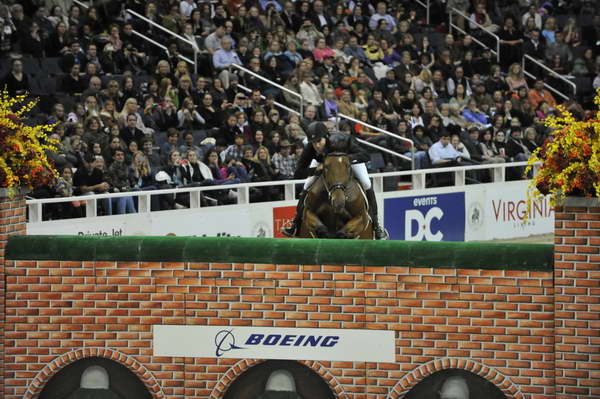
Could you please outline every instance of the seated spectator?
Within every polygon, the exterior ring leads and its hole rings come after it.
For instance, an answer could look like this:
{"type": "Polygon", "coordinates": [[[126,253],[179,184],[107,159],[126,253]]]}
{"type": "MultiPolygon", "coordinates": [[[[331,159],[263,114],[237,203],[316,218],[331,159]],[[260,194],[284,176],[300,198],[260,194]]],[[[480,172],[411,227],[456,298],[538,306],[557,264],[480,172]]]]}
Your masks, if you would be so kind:
{"type": "Polygon", "coordinates": [[[138,117],[136,113],[131,113],[127,115],[126,126],[120,130],[120,136],[124,141],[127,147],[131,141],[135,141],[141,143],[146,136],[143,131],[137,128],[137,123],[138,117]]]}
{"type": "Polygon", "coordinates": [[[537,141],[537,132],[535,128],[533,127],[529,127],[525,129],[525,138],[523,141],[525,145],[528,149],[530,153],[532,153],[539,147],[539,143],[537,141]]]}
{"type": "Polygon", "coordinates": [[[469,99],[467,107],[463,110],[462,114],[466,121],[468,123],[477,125],[481,127],[486,127],[489,123],[488,116],[484,113],[478,108],[475,99],[469,99]]]}
{"type": "Polygon", "coordinates": [[[485,129],[480,135],[480,140],[479,144],[482,155],[483,163],[503,163],[506,161],[505,157],[501,154],[499,149],[493,139],[492,132],[490,129],[485,129]]]}
{"type": "Polygon", "coordinates": [[[544,81],[541,79],[537,79],[535,82],[534,88],[529,91],[528,97],[531,104],[533,108],[537,108],[543,100],[552,108],[555,108],[557,104],[555,99],[549,91],[544,88],[544,81]]]}
{"type": "Polygon", "coordinates": [[[189,151],[185,159],[181,163],[181,167],[183,183],[184,186],[201,186],[214,184],[213,180],[214,180],[210,169],[204,162],[200,161],[196,152],[194,151],[189,151]]]}
{"type": "Polygon", "coordinates": [[[86,88],[86,84],[80,75],[80,64],[73,64],[68,75],[65,75],[62,80],[61,87],[61,91],[72,95],[77,96],[81,95],[86,88]]]}
{"type": "Polygon", "coordinates": [[[305,102],[311,105],[320,106],[323,102],[323,100],[316,85],[313,82],[315,76],[311,73],[306,73],[303,78],[299,86],[300,88],[300,92],[305,102]]]}
{"type": "Polygon", "coordinates": [[[183,129],[191,129],[198,130],[205,126],[205,120],[195,108],[195,106],[191,97],[185,99],[181,108],[177,113],[178,122],[178,128],[183,129]]]}
{"type": "Polygon", "coordinates": [[[231,76],[233,72],[229,70],[232,64],[243,65],[235,50],[232,49],[232,39],[229,37],[225,37],[221,39],[221,47],[213,52],[213,64],[225,89],[229,88],[231,76]]]}
{"type": "Polygon", "coordinates": [[[517,63],[513,63],[509,68],[508,75],[505,80],[508,85],[510,91],[514,93],[518,92],[520,88],[524,87],[528,89],[527,81],[525,80],[523,72],[521,68],[521,65],[517,63]]]}
{"type": "MultiPolygon", "coordinates": [[[[428,156],[427,156],[429,149],[433,144],[430,138],[424,134],[425,128],[419,125],[413,129],[413,133],[411,139],[413,140],[416,151],[414,154],[414,168],[419,169],[428,168],[428,156]]],[[[412,153],[410,152],[403,154],[412,157],[412,153]]]]}
{"type": "Polygon", "coordinates": [[[461,139],[459,135],[454,134],[453,136],[452,134],[450,141],[452,146],[460,155],[462,160],[470,160],[471,155],[470,154],[468,149],[461,139]]]}
{"type": "Polygon", "coordinates": [[[450,142],[450,135],[444,131],[440,137],[439,141],[433,144],[428,151],[432,166],[436,167],[445,166],[453,166],[459,164],[464,159],[462,154],[456,150],[454,146],[450,142]]]}
{"type": "Polygon", "coordinates": [[[220,153],[220,158],[223,163],[227,159],[241,160],[243,157],[243,152],[246,144],[244,136],[239,133],[234,137],[234,143],[228,146],[225,150],[220,153]]]}
{"type": "MultiPolygon", "coordinates": [[[[55,190],[58,197],[74,197],[73,172],[70,167],[64,167],[61,172],[61,174],[56,183],[55,190]]],[[[65,203],[61,203],[61,216],[68,218],[79,218],[84,217],[84,211],[81,205],[81,201],[70,201],[65,203]]]]}
{"type": "Polygon", "coordinates": [[[277,178],[286,180],[293,179],[294,173],[296,169],[297,161],[296,155],[291,153],[291,143],[287,140],[284,139],[280,145],[280,151],[275,153],[272,158],[272,163],[274,170],[275,174],[277,178]]]}
{"type": "Polygon", "coordinates": [[[527,161],[529,157],[530,152],[524,142],[522,135],[522,129],[519,127],[515,127],[511,129],[511,133],[507,141],[506,146],[506,153],[510,160],[514,162],[518,162],[527,161]]]}
{"type": "MultiPolygon", "coordinates": [[[[111,187],[109,183],[105,180],[105,175],[103,171],[104,162],[102,156],[95,156],[87,153],[83,160],[83,167],[78,168],[73,177],[74,194],[79,195],[89,195],[107,193],[111,187]]],[[[110,199],[104,199],[99,201],[103,206],[106,215],[112,215],[112,203],[110,199]]]]}

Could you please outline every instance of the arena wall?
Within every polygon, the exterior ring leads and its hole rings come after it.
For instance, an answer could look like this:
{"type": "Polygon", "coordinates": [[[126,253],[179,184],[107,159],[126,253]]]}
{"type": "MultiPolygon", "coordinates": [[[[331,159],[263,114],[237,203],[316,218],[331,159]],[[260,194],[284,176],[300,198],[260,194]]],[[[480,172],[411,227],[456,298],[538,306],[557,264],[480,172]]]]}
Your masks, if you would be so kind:
{"type": "Polygon", "coordinates": [[[338,398],[401,398],[427,376],[444,369],[466,369],[492,382],[508,398],[587,398],[600,396],[599,281],[598,263],[600,207],[593,205],[557,209],[557,250],[545,245],[263,239],[159,237],[104,237],[30,236],[10,238],[6,250],[5,277],[4,370],[4,398],[37,398],[47,382],[66,366],[84,357],[106,357],[122,364],[136,374],[155,398],[221,398],[239,376],[264,360],[153,356],[152,325],[184,325],[327,328],[395,331],[395,363],[383,363],[296,359],[319,374],[338,398]]]}

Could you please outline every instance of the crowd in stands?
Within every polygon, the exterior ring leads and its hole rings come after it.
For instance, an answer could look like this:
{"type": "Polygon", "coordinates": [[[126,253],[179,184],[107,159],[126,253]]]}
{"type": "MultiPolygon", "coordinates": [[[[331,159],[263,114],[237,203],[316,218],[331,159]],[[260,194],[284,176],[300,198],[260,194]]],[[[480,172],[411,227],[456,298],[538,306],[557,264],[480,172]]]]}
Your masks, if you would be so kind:
{"type": "MultiPolygon", "coordinates": [[[[61,142],[56,151],[48,154],[62,174],[55,184],[39,188],[33,195],[49,197],[291,179],[303,148],[306,128],[311,121],[324,120],[333,128],[414,158],[415,168],[522,161],[551,134],[541,121],[555,112],[561,102],[579,118],[589,117],[584,98],[574,98],[558,75],[586,79],[590,86],[600,87],[600,16],[595,2],[550,0],[542,1],[431,0],[429,25],[423,7],[414,1],[349,0],[329,1],[225,0],[208,2],[200,0],[97,1],[86,8],[70,0],[9,1],[0,6],[1,83],[12,94],[30,93],[41,98],[34,122],[57,123],[52,137],[61,142]],[[415,152],[407,143],[342,118],[342,114],[415,141],[415,152]],[[496,47],[478,24],[500,36],[500,58],[477,42],[496,47]],[[454,22],[468,33],[449,32],[448,12],[455,8],[471,18],[454,17],[454,22]],[[533,62],[525,66],[536,78],[525,76],[521,64],[525,53],[551,68],[550,73],[533,62]],[[126,10],[128,8],[188,40],[177,39],[126,10]],[[303,108],[298,97],[258,79],[257,74],[302,95],[303,108]],[[567,94],[568,101],[545,88],[545,83],[567,94]],[[255,74],[243,73],[230,65],[239,64],[255,74]]],[[[369,165],[372,171],[389,171],[412,167],[408,161],[368,148],[379,161],[369,165]]],[[[134,213],[138,204],[133,196],[101,201],[104,214],[134,213]]],[[[171,209],[190,206],[189,194],[152,196],[152,209],[171,209]]],[[[254,201],[277,200],[284,194],[278,187],[260,187],[250,192],[254,201]]],[[[236,200],[231,190],[216,190],[202,199],[207,203],[228,203],[236,200]]],[[[74,200],[59,210],[64,216],[82,216],[82,204],[74,200]]],[[[522,178],[522,168],[513,177],[522,178]]]]}

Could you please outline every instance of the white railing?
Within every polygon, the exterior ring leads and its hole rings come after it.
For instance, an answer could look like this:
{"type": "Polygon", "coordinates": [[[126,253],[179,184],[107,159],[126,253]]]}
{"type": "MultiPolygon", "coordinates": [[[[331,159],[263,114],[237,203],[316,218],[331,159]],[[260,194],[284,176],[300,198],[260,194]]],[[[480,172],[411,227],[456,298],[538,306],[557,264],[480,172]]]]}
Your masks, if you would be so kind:
{"type": "MultiPolygon", "coordinates": [[[[127,197],[138,197],[138,208],[137,213],[151,213],[151,196],[157,195],[190,193],[190,208],[201,208],[201,194],[204,193],[210,196],[210,192],[216,190],[235,190],[237,194],[237,204],[250,204],[250,188],[273,186],[284,186],[284,201],[290,201],[295,200],[296,190],[296,185],[303,184],[305,180],[288,180],[284,181],[274,181],[254,183],[246,183],[210,186],[141,191],[136,191],[120,193],[41,199],[27,199],[29,223],[38,223],[43,221],[43,205],[75,201],[86,202],[86,218],[97,217],[97,206],[98,200],[127,197]]],[[[515,162],[511,163],[490,164],[470,166],[424,169],[395,172],[377,173],[369,175],[373,180],[373,188],[376,193],[383,193],[383,182],[384,178],[411,176],[412,189],[426,189],[426,176],[442,173],[454,173],[454,186],[462,186],[466,184],[466,172],[481,170],[491,170],[492,183],[505,182],[506,168],[527,166],[527,162],[515,162]]],[[[538,169],[534,168],[534,175],[538,169]]]]}
{"type": "MultiPolygon", "coordinates": [[[[541,62],[530,56],[531,55],[524,54],[522,61],[522,69],[524,74],[533,79],[539,78],[534,75],[526,70],[527,61],[534,63],[539,67],[545,70],[550,73],[550,75],[555,77],[561,80],[571,86],[573,91],[573,98],[576,96],[577,88],[576,84],[565,77],[559,74],[541,62]]],[[[568,101],[571,98],[552,86],[544,82],[544,86],[555,93],[563,98],[568,101]]]]}
{"type": "Polygon", "coordinates": [[[426,0],[426,2],[424,2],[420,0],[416,0],[416,4],[417,3],[426,9],[426,24],[429,25],[430,23],[430,0],[426,0]]]}
{"type": "MultiPolygon", "coordinates": [[[[134,16],[159,29],[173,37],[191,46],[194,52],[194,60],[196,61],[198,58],[199,49],[197,43],[193,42],[178,34],[149,19],[142,15],[130,9],[126,9],[127,13],[134,16]]],[[[197,73],[197,62],[191,62],[194,66],[194,73],[197,73]]]]}
{"type": "Polygon", "coordinates": [[[378,149],[385,152],[389,153],[393,155],[407,160],[411,162],[411,169],[415,170],[414,169],[414,157],[415,149],[413,140],[400,136],[380,128],[341,113],[337,115],[339,117],[361,125],[367,128],[389,136],[401,141],[409,143],[411,147],[411,153],[414,155],[411,157],[395,152],[383,147],[368,142],[364,140],[358,140],[362,143],[378,149]]]}
{"type": "Polygon", "coordinates": [[[496,56],[498,64],[500,61],[500,41],[499,37],[488,29],[481,25],[459,10],[455,8],[452,8],[449,14],[449,18],[450,32],[451,34],[453,28],[466,35],[468,33],[457,25],[453,23],[453,14],[457,14],[461,16],[465,19],[465,23],[468,21],[486,33],[493,37],[496,41],[496,50],[491,49],[484,43],[473,37],[472,36],[472,40],[481,46],[485,48],[489,48],[496,56]]]}
{"type": "Polygon", "coordinates": [[[257,78],[291,95],[298,97],[300,100],[300,114],[303,115],[304,105],[304,100],[301,94],[288,88],[278,84],[260,75],[240,65],[236,64],[231,64],[231,66],[241,71],[257,78]]]}

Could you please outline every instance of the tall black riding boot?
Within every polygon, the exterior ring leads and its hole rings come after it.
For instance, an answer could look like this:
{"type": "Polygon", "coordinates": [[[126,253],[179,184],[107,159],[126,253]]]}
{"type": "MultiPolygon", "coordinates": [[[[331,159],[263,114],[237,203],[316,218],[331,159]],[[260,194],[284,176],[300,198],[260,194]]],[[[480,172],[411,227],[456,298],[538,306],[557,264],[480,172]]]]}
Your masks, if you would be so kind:
{"type": "Polygon", "coordinates": [[[378,216],[378,210],[376,198],[372,187],[369,190],[365,191],[366,196],[368,201],[369,209],[369,215],[372,220],[375,237],[378,240],[384,240],[389,238],[389,234],[385,229],[380,226],[378,216]]]}
{"type": "Polygon", "coordinates": [[[305,198],[307,194],[307,190],[303,190],[299,195],[296,211],[295,217],[291,226],[285,227],[281,229],[281,233],[288,237],[292,237],[296,236],[299,231],[302,221],[302,217],[304,208],[304,204],[305,198]]]}

